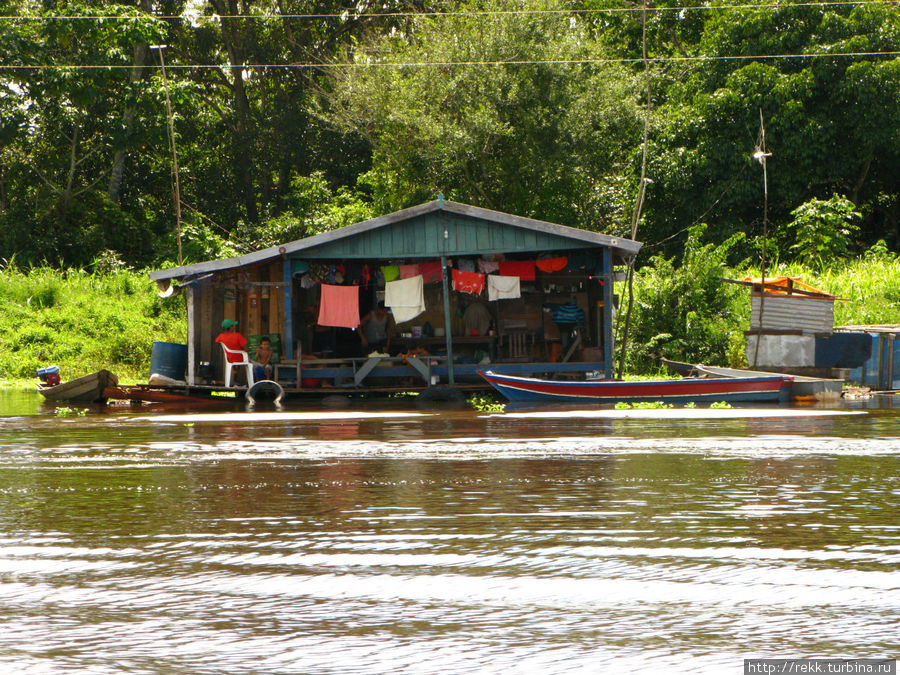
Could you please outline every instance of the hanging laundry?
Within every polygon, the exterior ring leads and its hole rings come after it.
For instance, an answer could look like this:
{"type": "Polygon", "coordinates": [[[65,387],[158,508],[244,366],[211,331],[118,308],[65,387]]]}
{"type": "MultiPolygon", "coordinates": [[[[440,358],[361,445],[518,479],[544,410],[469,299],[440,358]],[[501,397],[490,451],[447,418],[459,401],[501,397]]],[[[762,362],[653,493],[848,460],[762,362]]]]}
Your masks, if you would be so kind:
{"type": "Polygon", "coordinates": [[[442,281],[442,270],[440,261],[432,261],[434,262],[421,263],[419,267],[425,283],[433,283],[442,281]]]}
{"type": "Polygon", "coordinates": [[[324,263],[317,262],[310,264],[309,273],[312,277],[314,279],[319,282],[327,282],[329,277],[330,270],[330,266],[324,263]]]}
{"type": "Polygon", "coordinates": [[[474,259],[466,258],[462,258],[458,260],[457,266],[459,270],[469,272],[475,272],[476,268],[476,262],[474,259]]]}
{"type": "Polygon", "coordinates": [[[568,264],[568,257],[562,256],[558,257],[539,258],[535,263],[538,269],[546,273],[551,273],[565,269],[568,264]]]}
{"type": "Polygon", "coordinates": [[[515,299],[521,297],[520,286],[520,278],[516,276],[511,276],[489,275],[487,278],[488,300],[493,301],[504,299],[515,299]]]}
{"type": "Polygon", "coordinates": [[[523,281],[534,281],[536,277],[535,263],[532,259],[528,261],[504,261],[499,263],[499,271],[502,276],[517,276],[523,281]]]}
{"type": "Polygon", "coordinates": [[[399,278],[400,272],[399,267],[395,265],[390,265],[388,266],[382,266],[381,269],[385,282],[393,281],[399,278]]]}
{"type": "Polygon", "coordinates": [[[469,293],[477,295],[481,293],[484,288],[485,278],[484,274],[453,269],[452,272],[452,284],[453,290],[460,292],[469,293]]]}
{"type": "Polygon", "coordinates": [[[478,260],[478,266],[479,272],[484,274],[488,274],[499,271],[499,262],[492,260],[486,260],[482,258],[478,260]]]}
{"type": "Polygon", "coordinates": [[[410,264],[406,265],[399,265],[399,279],[407,279],[418,275],[421,273],[419,264],[410,264]]]}
{"type": "Polygon", "coordinates": [[[343,327],[354,329],[360,325],[359,304],[359,288],[355,286],[340,286],[323,284],[321,288],[321,294],[319,312],[317,322],[320,326],[343,327]]]}
{"type": "Polygon", "coordinates": [[[300,284],[301,288],[308,290],[313,288],[317,286],[318,282],[308,273],[302,276],[300,280],[300,284]]]}
{"type": "Polygon", "coordinates": [[[395,323],[399,324],[411,320],[425,311],[423,279],[422,274],[411,278],[387,282],[385,286],[385,305],[391,309],[395,323]]]}

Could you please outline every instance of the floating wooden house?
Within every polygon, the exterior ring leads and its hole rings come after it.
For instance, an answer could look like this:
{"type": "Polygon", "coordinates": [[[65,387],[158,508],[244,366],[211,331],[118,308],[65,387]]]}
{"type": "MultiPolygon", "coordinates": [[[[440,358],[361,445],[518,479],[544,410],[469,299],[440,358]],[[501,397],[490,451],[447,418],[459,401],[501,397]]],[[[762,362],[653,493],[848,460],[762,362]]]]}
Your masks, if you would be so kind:
{"type": "Polygon", "coordinates": [[[638,254],[639,242],[439,199],[390,214],[242,256],[150,272],[162,290],[174,286],[186,293],[188,318],[187,381],[191,386],[217,386],[223,379],[216,339],[224,319],[236,319],[239,331],[253,342],[268,335],[278,355],[274,376],[289,394],[327,386],[362,390],[425,387],[435,384],[482,385],[476,371],[486,363],[498,373],[581,374],[594,371],[611,378],[613,363],[613,260],[638,254]],[[384,301],[397,320],[388,349],[369,355],[350,325],[379,304],[384,301]]]}

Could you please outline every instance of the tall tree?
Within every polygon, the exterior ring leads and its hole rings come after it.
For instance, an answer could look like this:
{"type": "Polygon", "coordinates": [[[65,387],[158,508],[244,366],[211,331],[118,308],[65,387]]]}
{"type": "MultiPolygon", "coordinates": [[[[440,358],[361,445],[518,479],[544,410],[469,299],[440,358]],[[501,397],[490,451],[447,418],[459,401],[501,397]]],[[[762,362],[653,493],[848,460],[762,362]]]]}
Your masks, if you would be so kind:
{"type": "Polygon", "coordinates": [[[655,139],[651,176],[656,180],[647,198],[647,218],[654,240],[667,238],[700,219],[710,223],[710,232],[718,240],[745,226],[758,234],[762,216],[762,178],[751,157],[758,135],[762,110],[771,157],[768,162],[771,218],[776,223],[790,221],[790,211],[811,198],[829,199],[834,193],[847,194],[866,216],[861,235],[870,241],[885,236],[885,229],[897,244],[897,167],[900,162],[900,59],[887,53],[900,49],[900,16],[891,4],[813,6],[777,1],[764,6],[711,8],[702,11],[704,25],[700,41],[687,47],[700,60],[684,65],[682,78],[671,85],[660,114],[662,125],[655,139]]]}
{"type": "Polygon", "coordinates": [[[366,136],[373,145],[374,167],[368,179],[383,210],[433,198],[438,192],[484,206],[607,231],[623,222],[627,199],[620,187],[629,147],[640,137],[635,84],[623,68],[599,63],[603,56],[579,15],[560,13],[540,0],[527,0],[514,4],[490,2],[458,7],[458,11],[417,19],[411,29],[368,42],[353,54],[353,63],[336,71],[338,81],[332,101],[334,120],[366,136]]]}

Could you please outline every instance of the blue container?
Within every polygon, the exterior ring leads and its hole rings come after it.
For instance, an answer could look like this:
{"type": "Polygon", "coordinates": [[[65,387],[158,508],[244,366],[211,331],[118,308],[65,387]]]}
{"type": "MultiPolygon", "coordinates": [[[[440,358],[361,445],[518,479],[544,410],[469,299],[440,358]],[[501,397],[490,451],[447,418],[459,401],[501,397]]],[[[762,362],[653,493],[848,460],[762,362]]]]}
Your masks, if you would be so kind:
{"type": "Polygon", "coordinates": [[[150,375],[157,373],[176,380],[184,380],[187,366],[187,345],[155,341],[152,348],[150,371],[150,375]]]}

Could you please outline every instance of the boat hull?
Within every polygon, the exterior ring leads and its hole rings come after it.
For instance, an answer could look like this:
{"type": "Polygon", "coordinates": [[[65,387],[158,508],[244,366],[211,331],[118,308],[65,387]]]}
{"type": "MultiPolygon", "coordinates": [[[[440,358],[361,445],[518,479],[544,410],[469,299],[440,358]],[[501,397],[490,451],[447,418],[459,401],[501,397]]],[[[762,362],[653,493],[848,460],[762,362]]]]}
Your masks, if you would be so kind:
{"type": "MultiPolygon", "coordinates": [[[[843,389],[844,381],[839,379],[822,378],[791,374],[792,382],[791,396],[795,398],[813,397],[818,400],[833,400],[841,397],[843,389]]],[[[702,377],[730,378],[745,377],[776,376],[782,373],[712,366],[671,361],[663,359],[663,363],[675,372],[685,376],[691,375],[702,377]]]]}
{"type": "Polygon", "coordinates": [[[658,401],[676,403],[751,402],[776,402],[784,399],[791,387],[791,377],[778,375],[741,378],[687,378],[671,380],[631,381],[559,381],[509,376],[486,371],[479,371],[483,378],[505,397],[512,402],[551,402],[634,403],[658,401]]]}
{"type": "Polygon", "coordinates": [[[47,400],[54,401],[84,403],[105,402],[106,398],[104,390],[109,387],[113,387],[119,383],[116,375],[107,370],[100,370],[90,374],[52,386],[38,385],[38,390],[47,400]]]}

